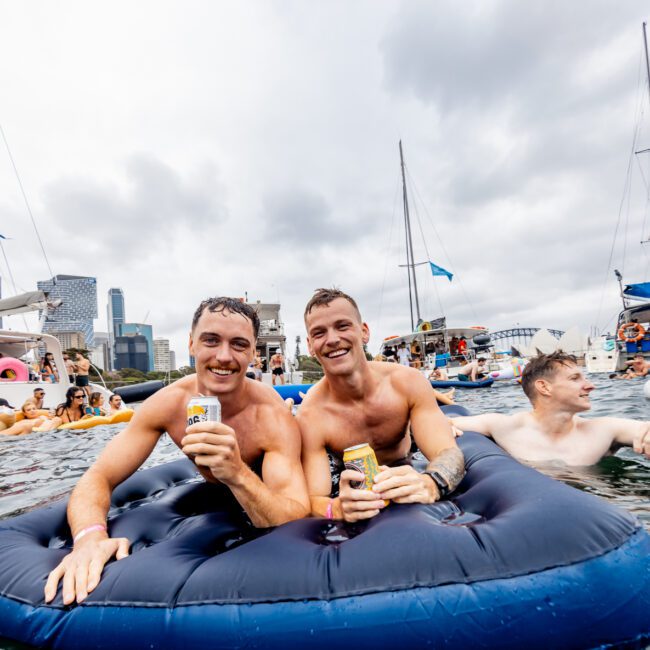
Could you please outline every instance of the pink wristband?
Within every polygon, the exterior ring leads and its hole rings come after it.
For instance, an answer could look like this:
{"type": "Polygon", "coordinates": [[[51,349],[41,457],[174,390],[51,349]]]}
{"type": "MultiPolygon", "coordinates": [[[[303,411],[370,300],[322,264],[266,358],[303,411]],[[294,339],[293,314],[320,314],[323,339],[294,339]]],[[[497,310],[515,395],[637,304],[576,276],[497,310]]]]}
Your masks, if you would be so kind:
{"type": "Polygon", "coordinates": [[[331,498],[326,509],[325,517],[330,520],[333,519],[333,501],[331,498]]]}
{"type": "Polygon", "coordinates": [[[75,543],[85,536],[87,534],[91,532],[100,531],[107,531],[106,525],[102,524],[95,524],[84,528],[76,534],[72,542],[75,543]]]}

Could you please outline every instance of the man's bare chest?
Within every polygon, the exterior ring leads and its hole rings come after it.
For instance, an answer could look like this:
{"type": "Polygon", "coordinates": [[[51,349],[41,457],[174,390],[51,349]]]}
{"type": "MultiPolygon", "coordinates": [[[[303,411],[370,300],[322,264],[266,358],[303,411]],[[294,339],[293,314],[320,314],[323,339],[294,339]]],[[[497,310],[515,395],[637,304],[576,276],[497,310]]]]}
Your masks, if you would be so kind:
{"type": "Polygon", "coordinates": [[[394,404],[369,404],[362,407],[350,407],[331,409],[319,424],[322,428],[327,447],[337,453],[341,454],[345,448],[367,442],[375,451],[393,447],[403,439],[408,425],[408,409],[394,404]]]}

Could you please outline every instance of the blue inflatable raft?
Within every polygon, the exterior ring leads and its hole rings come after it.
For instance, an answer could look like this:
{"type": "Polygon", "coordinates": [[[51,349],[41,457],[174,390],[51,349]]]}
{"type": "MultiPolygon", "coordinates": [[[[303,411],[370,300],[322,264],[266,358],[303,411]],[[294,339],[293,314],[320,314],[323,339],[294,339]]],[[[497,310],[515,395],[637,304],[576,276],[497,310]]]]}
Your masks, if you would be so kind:
{"type": "Polygon", "coordinates": [[[479,381],[444,380],[431,380],[430,382],[433,388],[449,388],[456,387],[466,389],[490,387],[494,382],[495,379],[489,378],[479,381]]]}
{"type": "Polygon", "coordinates": [[[370,522],[352,525],[315,518],[299,520],[271,530],[254,530],[226,489],[199,481],[191,464],[185,460],[138,472],[115,490],[108,522],[112,536],[127,536],[133,544],[130,557],[107,564],[99,585],[82,605],[63,606],[60,593],[50,606],[42,603],[45,578],[72,546],[63,503],[0,522],[0,635],[40,647],[73,650],[291,648],[356,649],[443,647],[519,649],[586,648],[628,642],[639,648],[650,631],[650,537],[631,515],[593,496],[546,477],[520,464],[479,434],[466,434],[458,440],[466,456],[467,475],[451,499],[432,505],[390,506],[370,522]]]}

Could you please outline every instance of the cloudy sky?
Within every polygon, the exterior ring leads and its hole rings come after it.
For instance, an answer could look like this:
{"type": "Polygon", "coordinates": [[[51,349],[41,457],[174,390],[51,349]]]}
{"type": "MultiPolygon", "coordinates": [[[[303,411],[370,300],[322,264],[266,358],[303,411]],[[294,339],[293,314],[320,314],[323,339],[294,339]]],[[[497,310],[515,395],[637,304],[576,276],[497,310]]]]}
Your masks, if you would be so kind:
{"type": "MultiPolygon", "coordinates": [[[[0,120],[54,273],[92,275],[98,278],[100,316],[95,329],[106,331],[106,293],[111,286],[124,288],[128,321],[141,321],[147,313],[155,335],[170,338],[180,364],[187,361],[186,340],[192,313],[201,298],[222,294],[281,303],[292,353],[296,334],[304,336],[302,309],[315,287],[337,285],[357,298],[373,333],[372,352],[383,337],[408,331],[410,324],[404,255],[398,140],[404,145],[417,262],[431,260],[455,273],[453,282],[418,271],[423,318],[434,318],[443,311],[452,325],[579,327],[611,327],[620,302],[611,268],[620,268],[629,282],[647,280],[648,254],[638,242],[650,234],[647,206],[650,156],[630,152],[650,146],[650,118],[641,25],[650,15],[647,1],[346,1],[218,2],[204,1],[0,2],[0,120]]],[[[37,280],[50,277],[4,143],[0,139],[0,235],[18,291],[34,289],[37,280]]],[[[5,258],[0,260],[4,296],[14,293],[5,258]]],[[[23,319],[14,316],[8,325],[21,329],[23,319]]]]}

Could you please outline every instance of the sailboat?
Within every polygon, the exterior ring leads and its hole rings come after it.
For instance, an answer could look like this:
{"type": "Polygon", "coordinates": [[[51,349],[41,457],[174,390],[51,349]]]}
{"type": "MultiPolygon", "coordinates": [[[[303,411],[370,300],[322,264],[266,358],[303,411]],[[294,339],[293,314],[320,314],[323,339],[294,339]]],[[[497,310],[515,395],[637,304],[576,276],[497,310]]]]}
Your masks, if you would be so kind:
{"type": "MultiPolygon", "coordinates": [[[[443,368],[447,379],[431,380],[433,387],[459,386],[465,388],[489,387],[494,380],[490,378],[475,382],[459,381],[457,377],[460,368],[468,361],[480,356],[490,357],[492,348],[490,336],[487,328],[480,326],[448,328],[446,322],[446,316],[441,316],[427,320],[422,318],[416,271],[416,267],[426,266],[433,276],[447,277],[451,282],[453,274],[431,260],[416,262],[414,256],[411,221],[407,189],[403,149],[401,139],[399,145],[406,252],[407,261],[403,267],[407,268],[411,331],[404,335],[387,336],[383,341],[379,353],[388,357],[393,357],[402,343],[406,344],[415,360],[416,367],[420,367],[427,376],[431,376],[434,368],[443,368]],[[459,351],[458,346],[460,341],[464,341],[459,351]],[[461,352],[464,344],[466,348],[461,352]]],[[[498,369],[498,365],[490,369],[498,369]]]]}
{"type": "MultiPolygon", "coordinates": [[[[615,268],[614,273],[617,279],[623,308],[618,315],[614,334],[601,334],[591,340],[584,360],[588,371],[594,373],[613,373],[626,369],[630,361],[637,355],[642,355],[646,361],[650,363],[650,282],[625,283],[622,274],[615,268]]],[[[647,90],[650,99],[650,58],[648,52],[647,25],[644,21],[642,28],[645,55],[647,90]]],[[[650,156],[650,147],[634,151],[634,155],[650,156]]],[[[649,237],[641,241],[641,247],[650,243],[649,237]]],[[[650,201],[650,193],[645,199],[650,201]]]]}

